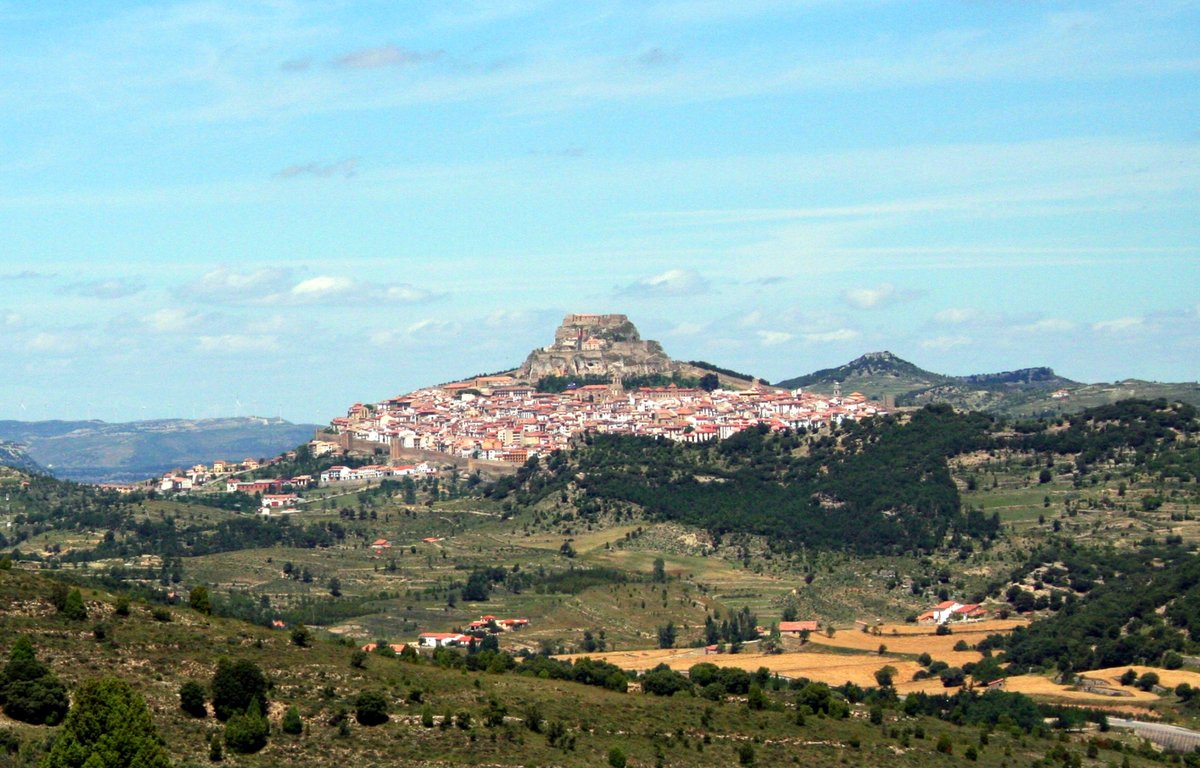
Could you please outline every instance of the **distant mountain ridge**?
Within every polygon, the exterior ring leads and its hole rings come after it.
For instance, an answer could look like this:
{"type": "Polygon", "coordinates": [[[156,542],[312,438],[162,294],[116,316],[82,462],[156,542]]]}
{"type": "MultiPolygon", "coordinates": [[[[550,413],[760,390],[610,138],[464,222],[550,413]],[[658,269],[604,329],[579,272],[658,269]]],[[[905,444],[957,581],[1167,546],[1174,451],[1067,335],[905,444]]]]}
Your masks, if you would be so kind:
{"type": "Polygon", "coordinates": [[[831,394],[836,387],[847,393],[857,391],[872,398],[894,397],[898,406],[917,406],[935,403],[947,403],[956,407],[1006,415],[1025,416],[1074,411],[1131,398],[1179,400],[1200,405],[1200,385],[1194,382],[1166,383],[1127,380],[1113,384],[1088,384],[1062,377],[1049,367],[1041,366],[1002,372],[954,376],[928,371],[887,351],[866,353],[847,364],[780,381],[776,386],[792,389],[800,388],[831,394]]]}
{"type": "Polygon", "coordinates": [[[196,420],[166,419],[119,423],[96,421],[51,421],[29,422],[0,420],[0,441],[17,445],[16,449],[0,449],[0,464],[18,466],[22,460],[33,463],[19,468],[51,472],[58,477],[86,482],[127,482],[149,478],[175,468],[184,468],[218,459],[236,460],[276,455],[310,439],[318,425],[296,424],[278,418],[233,417],[196,420]]]}

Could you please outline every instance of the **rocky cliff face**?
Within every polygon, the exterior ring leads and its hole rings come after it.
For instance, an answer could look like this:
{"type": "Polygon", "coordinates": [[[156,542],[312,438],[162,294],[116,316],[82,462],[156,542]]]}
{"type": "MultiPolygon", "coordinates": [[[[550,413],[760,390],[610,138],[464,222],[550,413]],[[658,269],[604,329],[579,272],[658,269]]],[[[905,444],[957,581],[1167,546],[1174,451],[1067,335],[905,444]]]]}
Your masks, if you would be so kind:
{"type": "Polygon", "coordinates": [[[659,374],[670,374],[678,370],[679,366],[667,356],[658,341],[642,340],[636,328],[625,315],[616,314],[600,315],[569,314],[556,331],[553,344],[530,353],[520,370],[521,377],[534,381],[546,376],[574,376],[597,375],[617,376],[659,374]]]}

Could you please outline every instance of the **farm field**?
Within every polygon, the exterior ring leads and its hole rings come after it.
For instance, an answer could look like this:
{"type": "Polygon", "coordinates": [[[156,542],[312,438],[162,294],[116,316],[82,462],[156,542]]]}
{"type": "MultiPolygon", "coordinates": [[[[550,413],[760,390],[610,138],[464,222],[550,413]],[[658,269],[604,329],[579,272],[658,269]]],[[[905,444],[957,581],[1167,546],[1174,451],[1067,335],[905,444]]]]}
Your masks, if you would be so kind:
{"type": "Polygon", "coordinates": [[[905,624],[880,626],[880,634],[849,629],[838,631],[831,638],[820,632],[810,634],[809,642],[815,645],[852,651],[877,652],[880,646],[886,646],[886,655],[916,656],[927,652],[935,659],[956,666],[979,661],[983,656],[974,650],[954,651],[954,646],[963,640],[972,645],[990,634],[1005,633],[1027,622],[1019,620],[993,620],[954,626],[952,635],[936,635],[934,626],[905,624]]]}
{"type": "Polygon", "coordinates": [[[814,651],[777,654],[748,653],[730,654],[705,654],[702,648],[690,649],[654,649],[608,653],[571,655],[559,657],[566,660],[585,657],[600,659],[629,670],[643,671],[664,663],[673,670],[685,671],[695,664],[705,662],[724,667],[734,667],[753,672],[762,666],[785,678],[803,678],[835,685],[851,682],[861,686],[876,686],[874,673],[885,666],[893,666],[897,679],[910,679],[921,667],[916,662],[875,654],[831,654],[814,651]]]}
{"type": "Polygon", "coordinates": [[[1187,683],[1193,687],[1200,686],[1200,673],[1184,669],[1172,670],[1156,667],[1134,665],[1127,667],[1117,667],[1095,670],[1084,673],[1080,676],[1094,680],[1102,680],[1124,691],[1142,693],[1131,686],[1121,686],[1117,679],[1130,669],[1134,670],[1139,676],[1148,672],[1153,672],[1159,676],[1159,686],[1172,689],[1182,683],[1187,683]]]}
{"type": "Polygon", "coordinates": [[[1124,696],[1114,696],[1079,690],[1055,683],[1049,678],[1042,675],[1028,674],[1007,678],[1004,687],[1005,691],[1021,693],[1040,698],[1065,700],[1072,703],[1094,705],[1118,705],[1135,703],[1144,705],[1159,701],[1157,695],[1130,687],[1120,689],[1130,695],[1124,696]]]}

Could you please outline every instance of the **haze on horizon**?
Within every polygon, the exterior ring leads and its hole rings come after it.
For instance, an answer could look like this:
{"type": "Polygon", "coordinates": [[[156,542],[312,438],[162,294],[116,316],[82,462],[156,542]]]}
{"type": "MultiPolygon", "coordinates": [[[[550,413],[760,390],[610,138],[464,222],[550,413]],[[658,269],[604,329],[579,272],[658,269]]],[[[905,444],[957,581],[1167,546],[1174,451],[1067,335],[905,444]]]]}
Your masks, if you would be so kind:
{"type": "Polygon", "coordinates": [[[1194,2],[1009,3],[770,0],[575,4],[511,0],[435,4],[225,1],[43,4],[0,2],[0,358],[5,362],[0,419],[263,415],[323,423],[356,400],[371,401],[429,384],[516,365],[570,312],[620,312],[676,359],[702,359],[777,381],[885,348],[927,369],[956,375],[1046,365],[1076,380],[1200,379],[1200,5],[1194,2]]]}

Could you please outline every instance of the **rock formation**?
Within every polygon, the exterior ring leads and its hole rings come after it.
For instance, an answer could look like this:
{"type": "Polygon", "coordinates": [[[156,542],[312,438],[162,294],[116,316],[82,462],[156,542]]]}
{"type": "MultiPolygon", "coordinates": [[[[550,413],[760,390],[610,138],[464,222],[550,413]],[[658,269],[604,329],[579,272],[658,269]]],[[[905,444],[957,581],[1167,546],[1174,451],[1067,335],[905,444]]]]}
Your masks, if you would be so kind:
{"type": "Polygon", "coordinates": [[[586,314],[568,314],[555,332],[554,343],[530,353],[520,369],[520,376],[534,382],[545,376],[607,376],[620,377],[633,375],[670,374],[679,370],[679,366],[667,356],[658,341],[642,340],[636,328],[625,314],[590,315],[586,314]]]}

